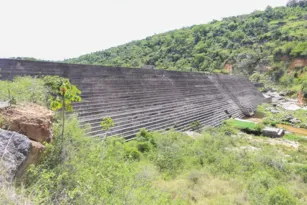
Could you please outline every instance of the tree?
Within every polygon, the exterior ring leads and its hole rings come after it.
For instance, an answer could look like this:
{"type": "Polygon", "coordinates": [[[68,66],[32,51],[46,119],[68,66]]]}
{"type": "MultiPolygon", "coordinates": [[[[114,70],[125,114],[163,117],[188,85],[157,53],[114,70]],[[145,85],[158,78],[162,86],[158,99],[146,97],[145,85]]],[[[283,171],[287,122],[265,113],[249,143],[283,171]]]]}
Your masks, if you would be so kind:
{"type": "Polygon", "coordinates": [[[307,0],[289,0],[287,4],[288,7],[296,7],[297,6],[302,7],[306,7],[307,5],[307,0]]]}
{"type": "Polygon", "coordinates": [[[64,139],[65,123],[65,111],[71,112],[73,111],[72,102],[78,102],[82,101],[80,96],[81,92],[75,85],[72,85],[68,79],[56,76],[45,76],[44,79],[45,85],[50,88],[49,92],[50,95],[49,100],[50,104],[50,108],[54,111],[60,110],[61,108],[62,120],[62,130],[61,139],[60,141],[61,145],[60,152],[62,152],[64,139]]]}
{"type": "MultiPolygon", "coordinates": [[[[100,125],[102,126],[102,130],[107,131],[110,129],[110,128],[114,127],[114,123],[112,118],[110,117],[107,117],[103,118],[103,119],[100,125]]],[[[107,132],[105,133],[105,137],[107,137],[107,132]]]]}

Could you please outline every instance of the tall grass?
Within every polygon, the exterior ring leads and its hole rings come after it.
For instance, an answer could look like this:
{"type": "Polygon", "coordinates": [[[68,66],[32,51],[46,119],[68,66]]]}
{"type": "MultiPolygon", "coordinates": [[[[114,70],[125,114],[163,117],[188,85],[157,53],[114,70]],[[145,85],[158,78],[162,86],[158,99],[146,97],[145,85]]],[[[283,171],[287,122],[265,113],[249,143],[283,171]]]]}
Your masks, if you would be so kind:
{"type": "Polygon", "coordinates": [[[43,80],[39,78],[35,78],[28,76],[26,77],[17,77],[12,81],[1,81],[0,79],[0,101],[7,101],[11,99],[13,97],[17,102],[18,103],[31,102],[43,105],[46,105],[47,101],[48,88],[44,85],[44,81],[43,80]]]}
{"type": "Polygon", "coordinates": [[[104,141],[87,138],[76,120],[72,118],[67,125],[67,132],[65,138],[65,156],[58,156],[56,151],[57,143],[48,146],[46,157],[40,165],[31,169],[28,175],[26,187],[36,203],[41,202],[48,204],[56,203],[69,204],[80,204],[84,203],[95,204],[265,204],[297,204],[307,202],[307,188],[300,188],[302,194],[296,195],[297,187],[305,187],[303,169],[299,172],[292,164],[285,159],[284,155],[275,155],[281,151],[279,147],[273,147],[260,142],[250,144],[250,138],[240,137],[232,127],[226,126],[205,130],[198,139],[193,139],[184,134],[172,131],[163,134],[144,130],[139,133],[136,140],[129,142],[125,142],[120,138],[110,138],[104,141]],[[257,146],[259,151],[240,149],[248,145],[257,146]],[[64,157],[63,162],[59,164],[58,157],[64,157]]]}
{"type": "Polygon", "coordinates": [[[31,203],[31,201],[25,192],[25,189],[22,187],[17,188],[11,183],[6,180],[6,169],[4,168],[3,161],[0,161],[0,204],[7,205],[30,205],[31,203]]]}
{"type": "MultiPolygon", "coordinates": [[[[109,138],[105,140],[89,138],[79,124],[75,116],[71,115],[66,124],[64,141],[60,140],[61,126],[58,122],[54,122],[54,144],[46,144],[46,150],[40,163],[37,167],[32,166],[22,182],[25,188],[14,188],[11,184],[1,183],[0,204],[9,204],[28,203],[27,198],[31,199],[31,204],[149,204],[256,204],[267,205],[276,204],[280,205],[307,204],[306,167],[307,142],[295,136],[287,136],[290,140],[299,141],[300,145],[299,149],[289,149],[288,147],[274,146],[264,142],[269,139],[239,133],[240,126],[246,126],[254,130],[254,125],[239,124],[233,125],[226,123],[220,127],[207,129],[198,137],[194,139],[182,133],[171,130],[165,133],[149,132],[142,129],[134,141],[126,142],[120,137],[109,138]]],[[[20,93],[17,88],[30,88],[38,86],[37,92],[44,96],[44,89],[38,88],[43,85],[40,79],[19,78],[13,82],[0,82],[2,87],[9,85],[18,101],[29,101],[36,98],[38,102],[45,102],[39,95],[32,98],[34,92],[20,93]]]]}

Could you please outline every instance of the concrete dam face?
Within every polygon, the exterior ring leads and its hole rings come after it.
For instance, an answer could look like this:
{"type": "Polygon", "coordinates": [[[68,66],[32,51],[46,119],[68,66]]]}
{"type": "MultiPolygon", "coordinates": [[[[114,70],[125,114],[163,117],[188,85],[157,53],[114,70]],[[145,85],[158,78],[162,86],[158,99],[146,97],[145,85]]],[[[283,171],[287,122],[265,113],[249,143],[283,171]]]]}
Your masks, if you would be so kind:
{"type": "Polygon", "coordinates": [[[68,78],[74,84],[82,91],[82,102],[74,104],[74,111],[78,113],[79,119],[82,124],[90,123],[92,129],[87,131],[90,136],[104,136],[104,131],[102,131],[100,124],[104,117],[112,117],[115,126],[106,134],[109,136],[117,135],[122,136],[128,139],[133,138],[138,131],[143,128],[150,130],[165,130],[171,128],[181,131],[190,130],[192,122],[198,122],[203,126],[217,126],[224,120],[230,117],[243,117],[246,112],[255,110],[258,105],[264,102],[263,96],[256,88],[246,77],[229,75],[221,75],[187,72],[160,70],[125,68],[58,63],[34,61],[29,61],[5,59],[0,59],[0,79],[5,80],[10,80],[17,76],[27,76],[56,75],[68,78]]]}

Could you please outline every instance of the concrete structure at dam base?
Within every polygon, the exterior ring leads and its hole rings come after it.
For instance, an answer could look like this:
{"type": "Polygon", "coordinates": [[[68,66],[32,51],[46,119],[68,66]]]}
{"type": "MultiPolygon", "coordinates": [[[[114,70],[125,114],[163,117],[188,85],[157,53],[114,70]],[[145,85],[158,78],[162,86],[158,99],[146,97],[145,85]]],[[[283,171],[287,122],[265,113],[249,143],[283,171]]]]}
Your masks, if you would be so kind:
{"type": "Polygon", "coordinates": [[[79,121],[83,124],[90,123],[91,129],[87,131],[90,136],[110,136],[117,135],[122,136],[127,139],[133,138],[141,128],[145,128],[149,130],[164,130],[173,128],[179,131],[192,130],[191,123],[198,122],[203,126],[217,126],[230,117],[242,117],[254,111],[258,105],[264,102],[263,96],[251,82],[246,77],[240,76],[209,74],[190,72],[130,68],[110,67],[91,65],[86,65],[33,61],[29,61],[10,59],[0,59],[0,80],[10,80],[17,76],[33,76],[56,75],[68,78],[74,84],[82,91],[82,102],[74,104],[74,110],[78,113],[79,121]],[[112,118],[115,126],[105,134],[100,125],[103,118],[108,116],[112,118]]]}

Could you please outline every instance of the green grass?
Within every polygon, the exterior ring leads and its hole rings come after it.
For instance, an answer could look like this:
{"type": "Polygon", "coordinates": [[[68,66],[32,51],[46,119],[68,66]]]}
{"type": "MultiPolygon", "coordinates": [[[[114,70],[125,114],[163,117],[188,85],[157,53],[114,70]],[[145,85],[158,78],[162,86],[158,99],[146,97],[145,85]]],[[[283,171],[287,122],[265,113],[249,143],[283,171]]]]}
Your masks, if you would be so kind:
{"type": "Polygon", "coordinates": [[[227,120],[226,123],[228,125],[238,129],[242,129],[257,130],[259,127],[256,123],[252,122],[247,122],[234,119],[229,119],[231,120],[227,120]]]}
{"type": "Polygon", "coordinates": [[[250,122],[245,122],[237,120],[234,120],[234,124],[233,125],[237,128],[242,129],[247,128],[252,129],[256,129],[257,127],[258,126],[254,123],[250,122]]]}
{"type": "MultiPolygon", "coordinates": [[[[275,146],[266,142],[279,139],[270,139],[239,133],[239,129],[260,129],[258,124],[233,120],[229,120],[220,127],[205,129],[196,140],[184,134],[173,130],[163,133],[141,130],[134,141],[126,142],[120,137],[109,138],[105,140],[98,138],[89,138],[79,124],[75,116],[71,115],[66,122],[64,140],[60,140],[61,132],[61,126],[59,118],[54,122],[54,144],[46,144],[46,150],[40,164],[35,167],[31,167],[22,182],[25,187],[15,190],[22,190],[19,203],[24,205],[27,200],[31,200],[31,204],[127,204],[135,205],[140,204],[152,205],[159,204],[222,204],[253,205],[259,204],[266,205],[277,204],[282,205],[307,204],[306,143],[299,137],[290,135],[285,138],[300,142],[299,150],[281,145],[275,146]]],[[[6,192],[16,187],[10,186],[1,189],[0,200],[4,204],[14,204],[16,195],[6,192]]]]}
{"type": "Polygon", "coordinates": [[[37,78],[33,78],[29,76],[25,77],[17,77],[12,81],[1,81],[0,79],[0,101],[7,101],[11,99],[13,97],[16,101],[18,103],[31,102],[43,105],[46,105],[47,101],[47,98],[48,88],[44,86],[44,81],[41,79],[37,78]]]}
{"type": "MultiPolygon", "coordinates": [[[[151,132],[143,130],[138,134],[137,139],[127,143],[120,138],[110,138],[105,141],[87,138],[77,121],[72,118],[67,124],[67,130],[65,144],[64,160],[61,164],[56,160],[59,156],[56,151],[57,143],[48,147],[48,154],[39,166],[32,169],[28,176],[26,187],[35,203],[51,204],[60,198],[63,204],[79,204],[84,203],[95,204],[103,202],[107,204],[122,204],[124,200],[128,204],[260,204],[269,205],[273,200],[275,204],[283,204],[282,201],[290,201],[294,203],[307,202],[307,185],[304,189],[304,170],[299,172],[291,166],[282,154],[275,155],[283,151],[282,147],[274,147],[263,142],[267,139],[254,141],[241,135],[237,135],[237,131],[232,126],[226,125],[216,128],[207,129],[196,140],[182,133],[171,131],[165,133],[151,132]],[[259,151],[248,151],[240,147],[253,146],[257,147],[259,151]],[[301,195],[294,195],[299,187],[301,195]]],[[[293,150],[290,158],[294,157],[301,152],[293,150]]],[[[244,123],[244,128],[256,128],[248,123],[244,123]]],[[[58,127],[55,126],[55,136],[58,136],[58,127]]],[[[296,164],[300,163],[305,161],[296,161],[296,164]]]]}
{"type": "Polygon", "coordinates": [[[303,143],[307,143],[307,137],[303,136],[301,136],[294,134],[287,134],[282,138],[294,141],[302,142],[303,143]]]}
{"type": "Polygon", "coordinates": [[[257,110],[265,114],[265,116],[263,119],[263,123],[266,124],[274,126],[274,125],[279,124],[291,125],[291,123],[286,121],[289,115],[290,116],[299,120],[300,120],[300,123],[295,124],[294,127],[303,128],[307,128],[307,110],[303,110],[301,109],[294,111],[289,111],[279,107],[280,108],[272,108],[274,107],[270,104],[263,104],[259,106],[258,106],[257,110]],[[274,114],[267,110],[268,108],[275,109],[276,109],[280,112],[275,114],[274,114]]]}

